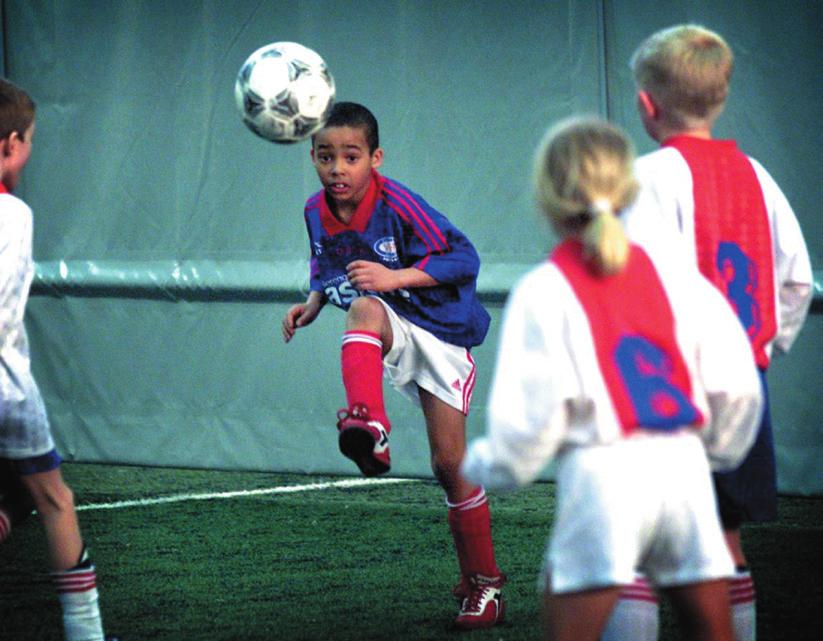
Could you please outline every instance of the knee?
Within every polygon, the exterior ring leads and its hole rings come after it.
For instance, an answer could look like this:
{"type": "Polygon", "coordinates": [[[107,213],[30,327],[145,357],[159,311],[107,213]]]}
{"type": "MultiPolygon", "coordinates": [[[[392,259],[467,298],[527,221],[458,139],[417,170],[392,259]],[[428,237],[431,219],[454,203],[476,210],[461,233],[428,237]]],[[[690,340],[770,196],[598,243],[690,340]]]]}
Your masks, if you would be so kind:
{"type": "Polygon", "coordinates": [[[371,296],[361,296],[354,299],[347,313],[347,326],[350,328],[368,326],[378,326],[382,324],[382,320],[385,314],[382,304],[379,300],[371,296]]]}
{"type": "Polygon", "coordinates": [[[70,512],[74,510],[74,495],[71,489],[62,480],[57,483],[51,483],[33,488],[31,493],[35,508],[42,515],[70,512]]]}
{"type": "Polygon", "coordinates": [[[441,485],[447,492],[456,486],[460,481],[460,458],[451,452],[446,451],[433,453],[431,459],[431,467],[434,475],[441,485]]]}

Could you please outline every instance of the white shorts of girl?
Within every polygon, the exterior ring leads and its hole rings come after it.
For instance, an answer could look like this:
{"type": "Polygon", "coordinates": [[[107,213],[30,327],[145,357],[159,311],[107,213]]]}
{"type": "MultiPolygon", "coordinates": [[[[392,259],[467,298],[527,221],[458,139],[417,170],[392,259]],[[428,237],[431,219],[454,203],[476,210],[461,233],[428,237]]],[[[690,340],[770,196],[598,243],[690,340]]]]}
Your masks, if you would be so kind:
{"type": "Polygon", "coordinates": [[[418,386],[424,389],[464,414],[468,414],[476,377],[476,367],[468,349],[444,342],[426,330],[401,317],[383,301],[377,298],[384,306],[391,326],[393,338],[392,347],[383,360],[385,378],[402,394],[419,406],[420,402],[418,386]]]}
{"type": "Polygon", "coordinates": [[[631,584],[637,571],[645,573],[652,584],[662,587],[681,585],[729,577],[734,573],[733,562],[725,542],[717,512],[708,463],[701,441],[693,431],[683,430],[675,434],[661,435],[644,432],[608,445],[570,447],[559,455],[557,473],[558,504],[554,528],[545,556],[539,589],[559,594],[601,587],[631,584]]]}

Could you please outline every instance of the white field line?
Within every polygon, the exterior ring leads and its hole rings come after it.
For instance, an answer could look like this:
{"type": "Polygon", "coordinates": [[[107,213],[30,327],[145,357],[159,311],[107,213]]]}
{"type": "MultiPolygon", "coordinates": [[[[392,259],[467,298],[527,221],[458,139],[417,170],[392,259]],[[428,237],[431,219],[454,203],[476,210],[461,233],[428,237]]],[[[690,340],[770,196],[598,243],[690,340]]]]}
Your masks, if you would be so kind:
{"type": "Polygon", "coordinates": [[[95,510],[120,509],[192,501],[222,499],[257,496],[273,494],[281,494],[323,490],[334,488],[353,488],[372,485],[381,485],[418,482],[418,479],[392,478],[379,479],[367,478],[360,478],[300,485],[290,485],[256,489],[196,494],[192,493],[174,495],[162,497],[117,501],[108,503],[89,504],[77,506],[76,511],[95,510]]]}

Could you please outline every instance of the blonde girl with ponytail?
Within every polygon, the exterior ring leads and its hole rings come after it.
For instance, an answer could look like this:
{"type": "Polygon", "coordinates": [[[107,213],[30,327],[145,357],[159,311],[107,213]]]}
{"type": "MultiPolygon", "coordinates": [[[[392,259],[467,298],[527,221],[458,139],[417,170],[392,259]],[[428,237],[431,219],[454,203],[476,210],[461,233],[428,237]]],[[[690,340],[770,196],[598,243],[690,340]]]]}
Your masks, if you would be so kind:
{"type": "Polygon", "coordinates": [[[557,508],[541,575],[545,638],[555,641],[597,641],[621,592],[641,571],[681,614],[686,638],[722,641],[733,640],[726,580],[735,572],[716,512],[709,468],[730,469],[743,457],[753,439],[761,407],[760,385],[746,336],[725,299],[693,269],[687,269],[662,234],[647,249],[628,238],[620,219],[638,207],[631,143],[619,129],[597,118],[564,121],[548,132],[536,154],[534,181],[537,204],[556,230],[560,241],[547,259],[532,269],[514,287],[504,310],[496,368],[489,397],[486,436],[471,443],[461,469],[468,480],[498,490],[514,489],[534,482],[551,459],[556,458],[557,508]]]}
{"type": "Polygon", "coordinates": [[[634,152],[630,142],[620,130],[607,122],[595,119],[571,119],[561,123],[549,130],[539,148],[535,163],[535,188],[538,205],[561,238],[576,237],[584,244],[586,257],[596,272],[605,275],[617,273],[622,269],[628,256],[628,241],[617,215],[634,200],[637,192],[637,184],[632,171],[634,152]]]}

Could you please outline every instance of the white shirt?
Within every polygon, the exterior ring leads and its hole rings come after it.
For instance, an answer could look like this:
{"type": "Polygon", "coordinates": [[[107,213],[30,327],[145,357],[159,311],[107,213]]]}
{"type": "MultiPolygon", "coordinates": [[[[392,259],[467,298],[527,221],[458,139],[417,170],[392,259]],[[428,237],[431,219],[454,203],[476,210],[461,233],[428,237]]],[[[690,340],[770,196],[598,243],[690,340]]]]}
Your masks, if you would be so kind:
{"type": "MultiPolygon", "coordinates": [[[[772,177],[756,160],[749,158],[761,187],[770,224],[773,250],[775,305],[778,332],[765,348],[770,357],[774,346],[784,353],[789,351],[806,318],[813,294],[813,276],[807,248],[797,219],[787,199],[772,177]]],[[[629,237],[636,238],[646,235],[643,229],[645,222],[638,224],[637,215],[645,216],[649,212],[658,212],[662,222],[681,236],[684,241],[684,248],[690,261],[697,266],[693,188],[692,174],[683,156],[674,147],[665,147],[638,158],[635,165],[635,173],[641,185],[640,193],[633,207],[623,215],[629,237]]]]}
{"type": "MultiPolygon", "coordinates": [[[[505,307],[496,366],[489,400],[487,436],[471,442],[462,469],[467,479],[490,488],[509,489],[528,484],[535,479],[551,458],[565,447],[612,443],[624,437],[599,366],[590,327],[585,313],[563,273],[552,263],[546,262],[535,267],[516,284],[505,307]]],[[[748,339],[732,309],[719,292],[684,261],[673,236],[659,235],[655,251],[647,250],[667,293],[676,325],[676,339],[691,378],[694,402],[707,421],[699,431],[713,469],[732,469],[738,464],[753,442],[761,412],[761,387],[748,339]]]]}
{"type": "Polygon", "coordinates": [[[34,270],[32,255],[32,211],[23,201],[8,193],[0,193],[0,457],[16,459],[42,455],[54,447],[43,402],[31,372],[28,342],[24,324],[24,314],[34,270]]]}

